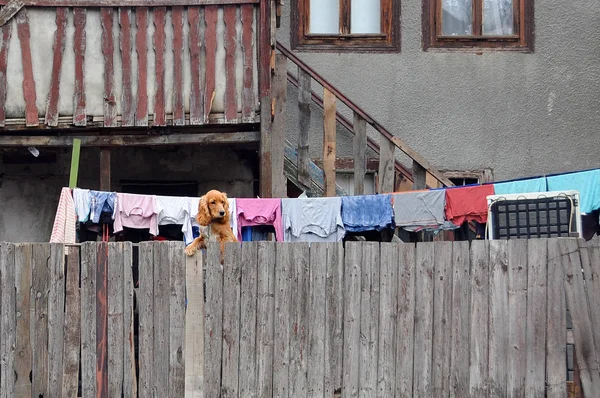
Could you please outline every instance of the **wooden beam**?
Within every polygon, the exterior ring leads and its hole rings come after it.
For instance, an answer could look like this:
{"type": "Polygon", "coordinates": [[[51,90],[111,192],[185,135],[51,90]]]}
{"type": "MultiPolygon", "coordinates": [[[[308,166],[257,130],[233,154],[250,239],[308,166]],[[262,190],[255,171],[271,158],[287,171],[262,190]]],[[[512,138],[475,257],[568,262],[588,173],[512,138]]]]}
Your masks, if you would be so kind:
{"type": "Polygon", "coordinates": [[[5,6],[0,10],[0,27],[3,26],[13,18],[20,10],[20,9],[24,7],[24,3],[19,0],[9,0],[5,6]]]}
{"type": "Polygon", "coordinates": [[[270,30],[271,13],[270,0],[260,0],[259,19],[258,24],[259,32],[258,36],[259,68],[259,94],[261,110],[260,119],[261,130],[260,139],[260,196],[267,198],[272,197],[272,191],[271,132],[272,116],[271,111],[271,57],[274,52],[271,42],[271,28],[270,30]]]}
{"type": "Polygon", "coordinates": [[[173,40],[173,54],[174,76],[173,99],[173,125],[185,125],[184,89],[183,65],[184,61],[184,33],[183,28],[184,20],[183,16],[184,10],[182,6],[174,6],[172,10],[173,40]]]}
{"type": "Polygon", "coordinates": [[[335,195],[336,176],[335,171],[336,147],[336,98],[334,94],[325,88],[324,89],[324,116],[323,155],[323,159],[325,178],[325,184],[326,196],[330,197],[335,195]]]}
{"type": "Polygon", "coordinates": [[[70,171],[69,188],[73,188],[77,187],[77,185],[79,166],[80,154],[81,140],[76,137],[73,141],[72,155],[70,171]]]}
{"type": "Polygon", "coordinates": [[[217,41],[216,37],[217,33],[218,11],[218,7],[214,6],[209,6],[204,8],[205,24],[206,22],[205,36],[205,44],[206,64],[204,72],[205,74],[204,97],[204,123],[208,123],[208,118],[211,112],[212,107],[215,94],[216,59],[217,41]]]}
{"type": "Polygon", "coordinates": [[[204,107],[201,86],[201,79],[200,58],[202,45],[202,41],[200,29],[200,8],[195,6],[188,8],[189,38],[190,65],[191,69],[191,82],[189,102],[190,104],[190,124],[196,125],[204,123],[203,111],[204,107]]]}
{"type": "Polygon", "coordinates": [[[228,122],[235,121],[237,114],[237,95],[235,70],[237,43],[236,23],[237,21],[237,7],[232,5],[223,6],[223,19],[225,26],[224,38],[225,56],[225,72],[226,76],[225,97],[225,120],[228,122]]]}
{"type": "Polygon", "coordinates": [[[298,181],[306,186],[310,186],[311,181],[309,165],[310,160],[309,147],[309,137],[311,117],[311,109],[310,109],[312,93],[311,86],[311,78],[309,74],[300,68],[298,68],[298,100],[299,122],[298,151],[298,181]]]}
{"type": "Polygon", "coordinates": [[[111,191],[111,155],[110,149],[106,148],[102,148],[100,151],[100,190],[105,191],[111,191]]]}
{"type": "Polygon", "coordinates": [[[78,7],[74,9],[74,21],[75,29],[73,43],[73,48],[75,55],[74,67],[75,71],[74,104],[73,123],[75,126],[82,127],[86,126],[87,121],[86,110],[86,98],[84,77],[85,75],[85,67],[86,33],[85,27],[86,25],[86,9],[78,7]]]}
{"type": "MultiPolygon", "coordinates": [[[[193,5],[202,6],[214,5],[241,4],[257,4],[262,0],[199,0],[195,1],[187,0],[55,0],[23,0],[24,7],[85,7],[89,8],[98,7],[148,7],[152,6],[156,7],[183,6],[193,5]]],[[[0,0],[0,5],[5,5],[12,0],[0,0]]]]}
{"type": "Polygon", "coordinates": [[[394,155],[395,145],[388,139],[382,136],[380,143],[380,151],[379,174],[379,193],[388,193],[393,192],[395,178],[394,174],[395,170],[394,165],[394,155]]]}
{"type": "Polygon", "coordinates": [[[12,24],[7,24],[1,27],[1,31],[0,58],[0,127],[5,127],[6,111],[5,107],[7,96],[7,69],[8,53],[12,29],[12,24]]]}
{"type": "Polygon", "coordinates": [[[366,171],[366,151],[367,145],[366,122],[359,114],[355,112],[354,117],[353,129],[354,133],[353,143],[354,151],[354,195],[364,195],[364,179],[366,171]]]}
{"type": "Polygon", "coordinates": [[[45,124],[54,127],[58,125],[58,117],[59,113],[58,109],[58,105],[60,93],[60,83],[62,63],[66,39],[66,28],[68,17],[69,9],[65,8],[56,8],[56,30],[54,35],[52,68],[51,77],[51,84],[47,99],[45,119],[45,124]]]}
{"type": "Polygon", "coordinates": [[[119,16],[120,31],[119,35],[120,47],[122,62],[122,77],[121,122],[122,126],[135,126],[135,103],[132,90],[132,56],[131,33],[131,27],[132,20],[131,13],[131,8],[122,8],[118,10],[119,16]]]}
{"type": "Polygon", "coordinates": [[[25,110],[26,126],[39,126],[38,112],[36,104],[36,87],[33,72],[32,60],[30,42],[30,28],[26,9],[23,9],[16,14],[17,30],[21,48],[21,55],[23,70],[23,94],[25,101],[25,110]]]}
{"type": "Polygon", "coordinates": [[[114,49],[113,26],[113,16],[114,12],[112,8],[101,8],[102,42],[102,51],[104,58],[104,97],[103,101],[104,109],[104,127],[113,127],[117,126],[117,112],[114,79],[114,49]]]}
{"type": "Polygon", "coordinates": [[[287,192],[286,179],[284,175],[284,165],[285,131],[287,80],[287,58],[280,54],[276,55],[275,71],[272,84],[273,90],[273,100],[274,116],[272,126],[272,134],[271,143],[272,151],[273,197],[282,198],[287,197],[287,192]]]}
{"type": "Polygon", "coordinates": [[[418,161],[413,160],[413,190],[421,190],[426,189],[426,170],[418,161]]]}
{"type": "Polygon", "coordinates": [[[147,7],[140,7],[135,10],[137,30],[136,35],[136,49],[138,58],[137,89],[137,105],[135,119],[136,126],[148,126],[148,104],[147,81],[147,31],[149,11],[147,7]]]}
{"type": "Polygon", "coordinates": [[[242,121],[253,120],[255,113],[254,86],[253,71],[254,63],[253,50],[254,36],[253,32],[254,8],[252,5],[241,5],[242,34],[243,66],[242,111],[242,121]]]}
{"type": "Polygon", "coordinates": [[[156,86],[154,96],[154,125],[158,126],[162,126],[166,125],[165,102],[165,84],[164,80],[165,74],[165,57],[166,41],[165,27],[166,21],[166,8],[164,7],[153,8],[153,19],[155,27],[153,40],[154,42],[156,86]]]}

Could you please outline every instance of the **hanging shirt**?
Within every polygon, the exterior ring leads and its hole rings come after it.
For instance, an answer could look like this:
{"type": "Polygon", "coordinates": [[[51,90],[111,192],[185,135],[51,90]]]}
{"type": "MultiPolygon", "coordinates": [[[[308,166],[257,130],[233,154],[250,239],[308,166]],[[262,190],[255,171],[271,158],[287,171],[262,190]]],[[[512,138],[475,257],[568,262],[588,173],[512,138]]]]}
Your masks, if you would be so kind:
{"type": "Polygon", "coordinates": [[[122,193],[118,193],[116,209],[114,221],[114,233],[122,232],[123,227],[138,229],[149,229],[150,234],[158,236],[158,222],[155,196],[147,195],[139,195],[122,193]]]}
{"type": "Polygon", "coordinates": [[[182,231],[186,242],[191,242],[193,239],[192,226],[190,212],[190,200],[186,197],[178,197],[156,196],[156,208],[158,225],[168,225],[173,224],[182,225],[182,231]]]}
{"type": "Polygon", "coordinates": [[[341,241],[345,235],[345,230],[341,215],[341,198],[337,197],[331,198],[313,198],[291,199],[282,199],[282,215],[284,231],[284,240],[287,242],[334,242],[341,241]]]}
{"type": "Polygon", "coordinates": [[[348,196],[342,197],[342,208],[341,213],[344,226],[347,232],[361,232],[373,230],[380,231],[394,226],[392,202],[390,194],[378,195],[348,196]]]}
{"type": "Polygon", "coordinates": [[[481,223],[486,223],[488,210],[487,199],[487,195],[494,195],[494,186],[490,183],[489,185],[471,186],[452,188],[445,189],[446,195],[446,208],[445,212],[447,220],[453,222],[456,226],[460,226],[466,221],[475,221],[481,223]]]}
{"type": "Polygon", "coordinates": [[[78,221],[83,223],[89,220],[91,209],[91,199],[90,190],[85,189],[73,188],[73,199],[75,204],[75,208],[78,220],[78,221]]]}
{"type": "Polygon", "coordinates": [[[56,213],[50,240],[51,243],[76,243],[76,221],[77,217],[75,209],[75,203],[72,196],[71,189],[67,188],[62,188],[56,213]]]}
{"type": "Polygon", "coordinates": [[[236,201],[238,224],[238,228],[237,232],[239,241],[242,241],[242,228],[246,226],[271,225],[275,228],[276,241],[284,241],[282,217],[281,216],[281,199],[266,199],[244,198],[237,198],[236,201]]]}
{"type": "Polygon", "coordinates": [[[579,192],[580,196],[580,207],[581,213],[588,214],[597,209],[600,209],[600,169],[547,177],[548,191],[556,191],[575,190],[579,192]]]}
{"type": "Polygon", "coordinates": [[[546,177],[541,177],[539,178],[535,178],[516,181],[504,182],[498,183],[494,183],[494,191],[496,195],[518,194],[522,193],[537,192],[546,192],[547,190],[546,177]]]}
{"type": "Polygon", "coordinates": [[[393,202],[395,225],[411,232],[415,232],[423,230],[434,231],[446,229],[456,229],[455,225],[445,220],[445,212],[446,196],[444,190],[431,190],[429,191],[424,191],[400,193],[393,195],[393,202]]]}
{"type": "Polygon", "coordinates": [[[107,192],[90,190],[91,205],[90,206],[90,220],[94,223],[99,223],[102,214],[107,215],[107,218],[114,219],[116,210],[117,194],[114,192],[107,192]]]}

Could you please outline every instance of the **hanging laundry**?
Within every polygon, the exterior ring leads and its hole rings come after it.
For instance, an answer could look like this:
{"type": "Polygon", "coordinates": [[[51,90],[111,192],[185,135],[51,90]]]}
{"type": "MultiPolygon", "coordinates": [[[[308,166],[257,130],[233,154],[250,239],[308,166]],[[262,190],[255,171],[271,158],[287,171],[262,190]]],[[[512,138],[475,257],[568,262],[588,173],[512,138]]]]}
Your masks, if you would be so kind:
{"type": "Polygon", "coordinates": [[[395,225],[404,229],[410,232],[417,232],[423,230],[434,231],[457,228],[454,224],[445,220],[445,209],[446,199],[444,190],[433,190],[429,191],[417,191],[393,194],[393,202],[395,225]]]}
{"type": "Polygon", "coordinates": [[[75,204],[75,208],[78,220],[80,222],[84,223],[88,221],[90,217],[91,207],[91,199],[90,190],[85,189],[73,188],[73,199],[75,204]]]}
{"type": "Polygon", "coordinates": [[[534,192],[546,192],[547,190],[546,177],[539,177],[541,178],[536,178],[514,181],[495,183],[493,185],[495,194],[498,195],[516,194],[534,192]]]}
{"type": "Polygon", "coordinates": [[[230,215],[230,225],[231,227],[233,232],[237,235],[238,228],[237,211],[236,199],[234,198],[228,198],[229,209],[230,215]]]}
{"type": "Polygon", "coordinates": [[[242,241],[242,228],[246,226],[272,225],[275,230],[276,241],[284,241],[283,227],[281,213],[281,199],[271,199],[237,198],[236,201],[238,224],[238,240],[242,241]]]}
{"type": "Polygon", "coordinates": [[[156,207],[156,201],[155,196],[118,193],[117,198],[116,209],[114,221],[114,233],[120,232],[126,227],[137,229],[149,229],[150,234],[158,236],[158,221],[156,207]]]}
{"type": "Polygon", "coordinates": [[[487,218],[488,208],[486,199],[488,195],[494,195],[494,186],[490,183],[489,185],[471,186],[452,188],[446,189],[446,210],[445,208],[446,219],[459,227],[466,221],[475,221],[481,223],[487,223],[487,218]]]}
{"type": "Polygon", "coordinates": [[[342,240],[345,235],[345,230],[341,215],[341,210],[342,202],[340,197],[333,198],[314,198],[292,199],[282,199],[282,215],[284,230],[284,240],[287,242],[337,242],[342,240]]]}
{"type": "Polygon", "coordinates": [[[114,219],[116,210],[117,194],[114,192],[107,192],[90,190],[91,203],[90,220],[94,223],[99,223],[102,214],[104,217],[103,221],[108,222],[114,219]]]}
{"type": "Polygon", "coordinates": [[[587,214],[592,212],[593,210],[600,209],[600,169],[587,171],[560,175],[547,177],[548,191],[556,191],[575,190],[579,192],[580,196],[580,207],[581,213],[587,214]]]}
{"type": "Polygon", "coordinates": [[[393,212],[392,203],[390,194],[382,195],[348,196],[342,197],[342,208],[341,213],[344,226],[347,232],[360,232],[373,230],[380,231],[387,228],[394,228],[393,212]]]}
{"type": "Polygon", "coordinates": [[[75,209],[75,205],[70,188],[62,188],[56,213],[50,240],[51,243],[76,243],[76,221],[77,217],[75,209]]]}
{"type": "Polygon", "coordinates": [[[173,225],[171,224],[183,225],[181,230],[184,235],[185,242],[190,242],[194,239],[193,236],[191,219],[190,200],[186,197],[178,197],[156,196],[156,206],[158,225],[173,225]]]}

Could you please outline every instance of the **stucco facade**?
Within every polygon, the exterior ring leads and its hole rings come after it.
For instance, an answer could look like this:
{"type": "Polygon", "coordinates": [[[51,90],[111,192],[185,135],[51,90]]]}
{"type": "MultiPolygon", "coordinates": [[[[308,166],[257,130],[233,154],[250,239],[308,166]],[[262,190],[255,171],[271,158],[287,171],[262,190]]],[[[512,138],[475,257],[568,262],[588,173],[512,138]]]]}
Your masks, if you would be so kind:
{"type": "MultiPolygon", "coordinates": [[[[575,2],[535,1],[535,47],[533,53],[501,51],[477,53],[461,51],[422,51],[422,0],[401,0],[401,39],[401,51],[397,53],[351,53],[295,52],[300,58],[395,134],[404,140],[438,168],[452,170],[493,169],[494,180],[499,180],[600,167],[600,134],[597,129],[600,122],[600,34],[599,13],[594,0],[583,0],[575,2]]],[[[288,1],[284,3],[281,25],[277,32],[277,40],[289,47],[290,40],[290,19],[293,3],[288,1]]],[[[322,138],[322,115],[317,113],[313,115],[311,137],[312,153],[318,157],[322,138]]],[[[288,96],[293,104],[288,104],[288,135],[293,137],[298,126],[295,105],[296,89],[289,89],[288,96]]],[[[351,156],[352,142],[340,134],[338,138],[338,156],[351,156]]]]}

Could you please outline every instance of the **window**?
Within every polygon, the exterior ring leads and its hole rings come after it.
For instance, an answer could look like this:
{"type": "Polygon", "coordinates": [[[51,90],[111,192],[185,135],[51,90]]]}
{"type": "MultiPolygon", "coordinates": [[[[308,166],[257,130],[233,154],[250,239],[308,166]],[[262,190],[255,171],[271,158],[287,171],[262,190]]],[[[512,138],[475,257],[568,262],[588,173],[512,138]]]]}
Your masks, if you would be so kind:
{"type": "Polygon", "coordinates": [[[357,52],[386,51],[399,51],[400,39],[399,25],[400,21],[400,0],[293,0],[291,37],[293,49],[299,50],[322,51],[353,51],[357,52]]]}
{"type": "Polygon", "coordinates": [[[485,48],[518,50],[529,52],[533,51],[533,0],[423,0],[423,48],[469,48],[480,49],[485,48]]]}

